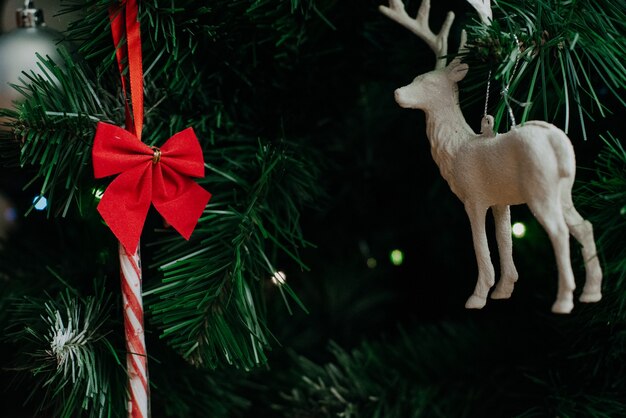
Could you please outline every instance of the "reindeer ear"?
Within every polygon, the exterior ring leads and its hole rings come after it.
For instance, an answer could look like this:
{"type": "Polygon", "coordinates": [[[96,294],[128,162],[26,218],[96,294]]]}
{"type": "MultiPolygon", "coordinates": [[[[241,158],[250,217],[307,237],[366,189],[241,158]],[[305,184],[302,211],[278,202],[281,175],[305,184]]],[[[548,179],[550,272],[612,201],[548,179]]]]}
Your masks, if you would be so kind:
{"type": "Polygon", "coordinates": [[[460,58],[454,58],[446,68],[448,74],[448,78],[454,82],[458,82],[464,78],[467,74],[469,67],[467,64],[461,62],[460,58]]]}

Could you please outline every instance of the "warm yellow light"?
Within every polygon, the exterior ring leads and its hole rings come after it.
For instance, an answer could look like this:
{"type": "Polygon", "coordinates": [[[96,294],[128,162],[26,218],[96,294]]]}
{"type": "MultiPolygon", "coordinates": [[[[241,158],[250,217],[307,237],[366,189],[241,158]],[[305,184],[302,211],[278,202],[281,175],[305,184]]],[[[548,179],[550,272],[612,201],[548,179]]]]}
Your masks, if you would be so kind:
{"type": "Polygon", "coordinates": [[[272,283],[277,286],[282,286],[286,281],[286,275],[285,273],[281,271],[276,271],[278,272],[275,272],[271,279],[272,283]]]}
{"type": "Polygon", "coordinates": [[[377,267],[377,261],[375,258],[371,257],[367,259],[366,262],[368,268],[373,269],[377,267]]]}
{"type": "Polygon", "coordinates": [[[526,232],[526,228],[524,224],[520,222],[515,222],[512,226],[512,233],[514,237],[518,238],[522,238],[524,237],[526,232]]]}

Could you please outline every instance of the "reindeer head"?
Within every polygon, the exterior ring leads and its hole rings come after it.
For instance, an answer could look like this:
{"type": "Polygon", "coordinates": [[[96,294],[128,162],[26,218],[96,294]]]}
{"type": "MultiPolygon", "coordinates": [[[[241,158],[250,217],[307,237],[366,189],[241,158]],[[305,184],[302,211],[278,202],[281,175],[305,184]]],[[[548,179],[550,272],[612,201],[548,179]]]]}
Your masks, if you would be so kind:
{"type": "Polygon", "coordinates": [[[452,98],[456,98],[457,90],[457,83],[464,78],[468,71],[468,65],[463,63],[458,59],[454,59],[449,65],[442,69],[437,69],[418,76],[409,84],[395,90],[394,94],[396,102],[403,108],[407,108],[420,109],[424,110],[441,106],[454,105],[447,102],[452,98]]]}
{"type": "MultiPolygon", "coordinates": [[[[430,8],[430,0],[423,0],[419,8],[416,18],[411,18],[407,13],[401,0],[389,0],[389,7],[380,5],[379,10],[388,17],[414,33],[432,49],[436,56],[437,61],[434,70],[416,77],[410,84],[395,90],[395,100],[403,108],[429,109],[448,105],[449,98],[457,98],[457,83],[464,78],[468,70],[468,65],[461,63],[460,59],[456,58],[446,66],[447,44],[450,27],[454,19],[454,13],[450,10],[438,34],[433,33],[428,23],[430,8]]],[[[468,0],[479,12],[484,22],[490,21],[491,17],[490,0],[468,0]]],[[[464,49],[467,34],[462,30],[459,52],[464,49]]]]}

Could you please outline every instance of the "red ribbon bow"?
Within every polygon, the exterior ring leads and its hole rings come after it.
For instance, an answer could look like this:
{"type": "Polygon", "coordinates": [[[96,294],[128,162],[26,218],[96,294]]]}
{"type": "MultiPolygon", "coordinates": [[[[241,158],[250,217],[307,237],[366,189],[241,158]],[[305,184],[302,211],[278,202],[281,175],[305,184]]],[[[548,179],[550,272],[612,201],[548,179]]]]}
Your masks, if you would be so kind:
{"type": "Polygon", "coordinates": [[[160,149],[151,147],[141,142],[131,133],[117,126],[99,122],[94,140],[93,157],[94,177],[99,178],[119,174],[106,189],[98,206],[98,210],[110,228],[118,239],[131,254],[137,249],[142,229],[151,203],[167,222],[188,240],[211,196],[211,194],[188,177],[204,177],[204,162],[201,147],[192,128],[188,128],[172,136],[160,149]]]}

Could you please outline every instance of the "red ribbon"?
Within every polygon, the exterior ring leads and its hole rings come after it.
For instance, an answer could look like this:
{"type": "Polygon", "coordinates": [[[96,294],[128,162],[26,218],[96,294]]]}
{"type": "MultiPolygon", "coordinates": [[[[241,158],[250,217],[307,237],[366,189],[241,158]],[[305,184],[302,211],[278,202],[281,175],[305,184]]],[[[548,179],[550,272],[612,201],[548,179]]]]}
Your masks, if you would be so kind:
{"type": "Polygon", "coordinates": [[[125,102],[126,120],[126,129],[135,133],[138,139],[141,139],[143,124],[143,81],[142,58],[141,42],[137,0],[127,0],[121,2],[118,7],[111,7],[109,11],[113,40],[116,50],[116,55],[125,102]],[[129,107],[127,81],[124,72],[123,61],[127,58],[132,105],[132,115],[129,107]],[[122,44],[126,36],[126,45],[122,44]]]}
{"type": "Polygon", "coordinates": [[[211,195],[189,177],[204,177],[204,162],[201,147],[192,128],[188,128],[174,135],[159,149],[142,143],[140,139],[143,126],[143,79],[140,35],[136,0],[127,0],[119,7],[110,9],[110,18],[118,65],[121,74],[124,97],[128,97],[127,84],[122,63],[127,57],[130,86],[132,112],[126,99],[126,130],[103,122],[98,122],[92,153],[95,178],[100,178],[118,174],[105,191],[97,209],[112,231],[129,253],[135,253],[151,203],[165,220],[185,238],[189,239],[211,195]],[[126,37],[126,49],[122,43],[126,37]]]}

